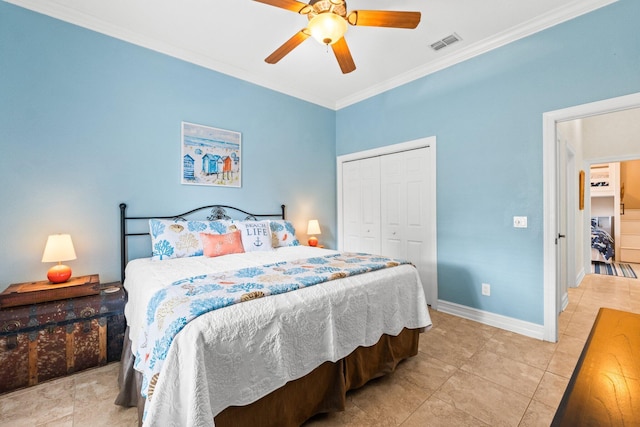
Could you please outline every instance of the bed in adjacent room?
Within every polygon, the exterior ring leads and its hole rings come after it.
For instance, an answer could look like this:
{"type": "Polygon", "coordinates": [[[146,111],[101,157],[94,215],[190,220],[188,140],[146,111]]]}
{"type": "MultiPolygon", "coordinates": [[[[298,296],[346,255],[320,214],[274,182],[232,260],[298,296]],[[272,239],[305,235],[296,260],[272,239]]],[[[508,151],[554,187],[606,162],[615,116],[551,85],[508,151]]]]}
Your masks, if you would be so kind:
{"type": "Polygon", "coordinates": [[[171,217],[127,217],[125,204],[121,207],[123,280],[129,297],[125,312],[128,328],[120,378],[121,391],[115,403],[139,407],[140,420],[146,425],[212,425],[221,426],[296,426],[317,413],[344,410],[346,391],[365,385],[368,380],[391,372],[400,361],[417,354],[419,336],[431,323],[421,282],[415,267],[405,261],[364,254],[350,254],[299,245],[292,225],[284,218],[284,206],[279,214],[257,215],[229,207],[209,206],[171,217]],[[128,261],[127,242],[130,237],[151,234],[152,256],[128,261]],[[148,222],[150,231],[135,233],[127,231],[128,222],[148,222]],[[212,212],[206,220],[187,219],[204,209],[212,212]],[[229,210],[245,215],[240,221],[226,214],[229,210]]]}
{"type": "Polygon", "coordinates": [[[591,258],[592,262],[612,263],[614,259],[614,240],[612,236],[612,217],[593,217],[591,220],[591,258]]]}

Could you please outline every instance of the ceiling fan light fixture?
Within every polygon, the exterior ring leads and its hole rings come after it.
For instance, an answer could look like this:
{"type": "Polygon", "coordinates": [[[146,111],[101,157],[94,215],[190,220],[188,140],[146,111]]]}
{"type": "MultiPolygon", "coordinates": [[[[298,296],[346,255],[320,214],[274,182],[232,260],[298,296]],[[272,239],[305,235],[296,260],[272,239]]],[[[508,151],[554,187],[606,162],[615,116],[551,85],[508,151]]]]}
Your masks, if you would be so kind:
{"type": "Polygon", "coordinates": [[[326,13],[321,13],[311,18],[307,27],[310,33],[319,43],[327,45],[332,45],[342,38],[346,32],[348,26],[346,20],[341,16],[331,12],[324,12],[326,13]]]}

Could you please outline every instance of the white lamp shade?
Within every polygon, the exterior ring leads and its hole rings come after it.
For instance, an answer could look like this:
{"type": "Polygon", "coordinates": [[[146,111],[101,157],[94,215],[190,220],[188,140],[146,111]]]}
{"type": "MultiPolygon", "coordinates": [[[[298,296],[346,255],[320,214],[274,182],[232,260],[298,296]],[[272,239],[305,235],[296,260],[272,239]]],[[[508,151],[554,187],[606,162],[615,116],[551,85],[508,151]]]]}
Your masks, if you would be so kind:
{"type": "Polygon", "coordinates": [[[67,261],[76,259],[76,255],[71,238],[69,234],[56,234],[48,237],[44,252],[42,258],[42,262],[56,262],[67,261]]]}
{"type": "Polygon", "coordinates": [[[335,43],[344,36],[348,26],[346,20],[342,17],[333,13],[327,12],[318,14],[309,21],[308,28],[312,36],[321,44],[331,45],[335,43]]]}
{"type": "Polygon", "coordinates": [[[317,235],[321,234],[321,232],[318,220],[312,219],[313,220],[309,220],[307,231],[307,235],[317,235]]]}

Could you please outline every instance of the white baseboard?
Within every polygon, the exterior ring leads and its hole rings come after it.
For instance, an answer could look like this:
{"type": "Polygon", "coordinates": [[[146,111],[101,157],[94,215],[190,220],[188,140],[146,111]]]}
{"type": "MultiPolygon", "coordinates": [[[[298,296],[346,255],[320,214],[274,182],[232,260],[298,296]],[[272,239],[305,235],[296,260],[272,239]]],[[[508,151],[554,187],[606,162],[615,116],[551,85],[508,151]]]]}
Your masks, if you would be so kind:
{"type": "Polygon", "coordinates": [[[562,296],[561,307],[561,312],[565,311],[566,307],[567,308],[569,301],[569,299],[568,292],[562,296]]]}
{"type": "Polygon", "coordinates": [[[579,287],[580,284],[584,278],[586,274],[585,273],[584,266],[578,273],[574,287],[579,287]]]}
{"type": "Polygon", "coordinates": [[[438,300],[438,311],[454,315],[488,325],[523,335],[542,340],[544,336],[544,326],[497,314],[441,300],[438,300]]]}

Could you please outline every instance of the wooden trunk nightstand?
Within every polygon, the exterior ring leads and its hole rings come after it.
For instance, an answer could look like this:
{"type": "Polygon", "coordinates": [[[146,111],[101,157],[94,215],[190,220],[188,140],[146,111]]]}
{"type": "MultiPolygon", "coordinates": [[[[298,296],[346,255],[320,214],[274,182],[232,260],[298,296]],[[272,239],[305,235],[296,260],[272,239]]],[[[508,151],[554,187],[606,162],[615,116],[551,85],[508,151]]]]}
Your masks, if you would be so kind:
{"type": "Polygon", "coordinates": [[[68,286],[47,284],[49,282],[34,282],[12,285],[0,294],[0,370],[0,393],[31,385],[120,359],[125,329],[124,306],[127,298],[120,282],[100,284],[98,274],[71,279],[68,286]]]}

